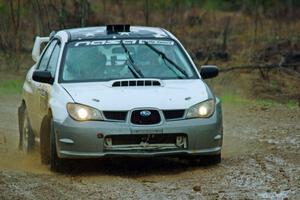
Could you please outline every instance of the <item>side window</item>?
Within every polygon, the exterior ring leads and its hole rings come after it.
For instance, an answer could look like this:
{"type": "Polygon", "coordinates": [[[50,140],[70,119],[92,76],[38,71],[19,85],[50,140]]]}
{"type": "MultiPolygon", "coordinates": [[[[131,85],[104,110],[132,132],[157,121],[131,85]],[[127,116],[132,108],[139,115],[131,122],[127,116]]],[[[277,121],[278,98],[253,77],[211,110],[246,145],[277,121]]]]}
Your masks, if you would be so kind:
{"type": "Polygon", "coordinates": [[[60,45],[57,43],[55,46],[50,59],[48,65],[49,66],[45,69],[50,72],[51,72],[52,77],[56,76],[55,75],[55,73],[57,65],[59,55],[60,51],[60,45]]]}
{"type": "Polygon", "coordinates": [[[55,41],[53,41],[47,48],[43,54],[41,59],[37,68],[39,70],[46,70],[50,57],[52,53],[53,49],[55,46],[57,42],[55,41]]]}

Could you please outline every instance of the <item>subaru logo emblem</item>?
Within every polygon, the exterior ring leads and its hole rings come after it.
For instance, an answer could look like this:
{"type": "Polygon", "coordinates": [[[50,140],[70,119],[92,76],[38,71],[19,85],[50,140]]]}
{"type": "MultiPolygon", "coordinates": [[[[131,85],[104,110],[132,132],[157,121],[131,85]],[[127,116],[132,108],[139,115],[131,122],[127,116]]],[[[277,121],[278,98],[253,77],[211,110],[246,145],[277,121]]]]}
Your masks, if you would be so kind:
{"type": "Polygon", "coordinates": [[[140,116],[145,117],[147,117],[151,115],[151,111],[145,110],[144,110],[140,112],[140,116]]]}

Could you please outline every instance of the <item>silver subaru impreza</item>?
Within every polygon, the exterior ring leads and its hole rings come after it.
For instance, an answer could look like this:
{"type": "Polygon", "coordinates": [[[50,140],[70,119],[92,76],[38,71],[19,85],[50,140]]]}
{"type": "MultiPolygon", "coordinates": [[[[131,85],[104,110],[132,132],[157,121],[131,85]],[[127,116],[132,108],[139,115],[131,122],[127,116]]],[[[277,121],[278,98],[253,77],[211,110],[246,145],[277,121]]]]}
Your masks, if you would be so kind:
{"type": "Polygon", "coordinates": [[[67,159],[74,158],[94,158],[120,156],[144,157],[151,156],[173,156],[202,159],[216,163],[221,162],[221,151],[223,136],[222,116],[220,100],[214,95],[203,79],[214,77],[218,75],[218,67],[209,65],[203,66],[198,70],[187,52],[175,36],[162,28],[121,25],[109,25],[100,27],[69,29],[51,33],[49,37],[36,37],[32,53],[33,60],[36,62],[28,72],[23,87],[22,101],[19,109],[20,149],[26,152],[32,151],[39,140],[42,163],[49,164],[52,171],[60,171],[64,166],[67,159]],[[48,43],[42,52],[42,43],[48,43]]]}

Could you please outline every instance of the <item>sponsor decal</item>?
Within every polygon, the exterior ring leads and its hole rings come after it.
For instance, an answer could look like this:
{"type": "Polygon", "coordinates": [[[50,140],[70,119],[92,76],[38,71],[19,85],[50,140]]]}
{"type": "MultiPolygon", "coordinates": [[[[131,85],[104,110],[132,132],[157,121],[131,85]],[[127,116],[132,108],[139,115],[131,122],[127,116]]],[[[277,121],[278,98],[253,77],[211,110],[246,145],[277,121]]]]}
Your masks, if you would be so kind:
{"type": "Polygon", "coordinates": [[[146,42],[150,44],[157,45],[174,45],[174,41],[166,40],[148,40],[150,39],[145,40],[143,39],[139,40],[135,40],[128,39],[126,40],[97,40],[85,41],[81,41],[74,43],[74,47],[89,46],[93,46],[110,45],[116,45],[121,44],[122,41],[125,45],[136,44],[145,44],[146,42]]]}

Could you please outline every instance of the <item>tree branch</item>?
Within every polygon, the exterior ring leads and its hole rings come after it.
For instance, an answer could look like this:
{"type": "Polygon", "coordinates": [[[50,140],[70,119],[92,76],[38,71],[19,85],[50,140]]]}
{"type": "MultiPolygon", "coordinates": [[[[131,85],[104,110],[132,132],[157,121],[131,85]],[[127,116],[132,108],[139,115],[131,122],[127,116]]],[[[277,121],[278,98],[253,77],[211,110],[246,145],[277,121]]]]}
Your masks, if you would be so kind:
{"type": "Polygon", "coordinates": [[[247,69],[251,70],[260,69],[265,69],[282,68],[292,68],[297,67],[300,65],[298,64],[289,64],[285,65],[273,64],[251,64],[247,65],[243,65],[230,67],[226,67],[222,69],[220,69],[220,72],[226,72],[236,70],[240,70],[247,69]]]}
{"type": "Polygon", "coordinates": [[[299,78],[300,78],[300,73],[296,71],[291,69],[292,68],[299,67],[300,65],[298,64],[283,64],[285,65],[277,64],[259,64],[253,65],[255,64],[251,64],[247,65],[241,65],[241,66],[225,67],[225,68],[218,70],[223,73],[223,72],[227,72],[239,70],[260,70],[265,69],[269,70],[274,69],[279,69],[299,78]]]}

